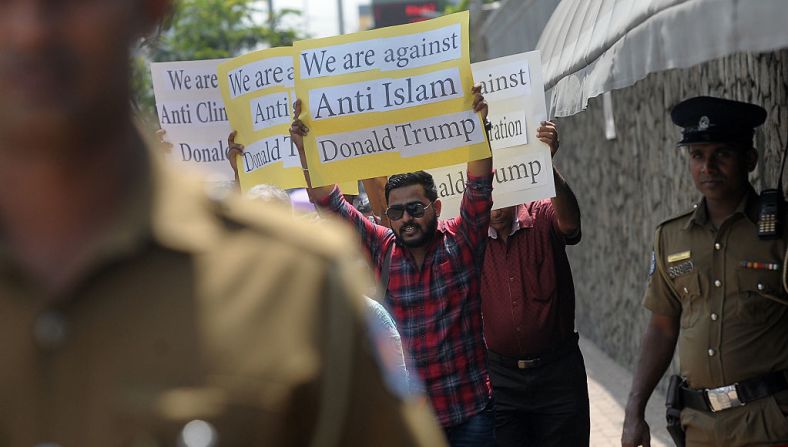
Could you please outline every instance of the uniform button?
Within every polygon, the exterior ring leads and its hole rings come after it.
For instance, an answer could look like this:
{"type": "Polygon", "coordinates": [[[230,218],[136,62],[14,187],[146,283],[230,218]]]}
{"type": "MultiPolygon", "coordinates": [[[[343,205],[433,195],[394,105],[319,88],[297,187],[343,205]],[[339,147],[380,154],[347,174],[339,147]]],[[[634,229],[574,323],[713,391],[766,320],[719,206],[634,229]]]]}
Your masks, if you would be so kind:
{"type": "Polygon", "coordinates": [[[715,243],[714,246],[715,250],[720,250],[721,248],[721,244],[719,243],[715,243]]]}
{"type": "Polygon", "coordinates": [[[218,437],[216,429],[209,423],[201,420],[193,420],[185,425],[180,436],[181,444],[185,447],[212,447],[217,445],[218,437]]]}
{"type": "Polygon", "coordinates": [[[683,289],[684,294],[688,294],[688,289],[689,288],[685,287],[683,289]]]}
{"type": "Polygon", "coordinates": [[[765,287],[762,283],[758,283],[757,285],[757,289],[760,291],[762,291],[766,288],[765,287]]]}
{"type": "Polygon", "coordinates": [[[510,281],[514,281],[515,277],[514,276],[510,276],[510,281]]]}
{"type": "Polygon", "coordinates": [[[693,209],[697,209],[698,208],[698,204],[693,204],[693,209]]]}
{"type": "Polygon", "coordinates": [[[710,317],[712,321],[716,321],[718,319],[718,315],[715,313],[711,313],[710,317]]]}
{"type": "Polygon", "coordinates": [[[709,349],[708,351],[708,355],[709,357],[713,357],[715,354],[715,350],[713,349],[709,349]]]}
{"type": "Polygon", "coordinates": [[[53,311],[48,311],[39,315],[34,322],[33,331],[33,336],[36,343],[41,349],[55,349],[61,346],[66,339],[67,331],[65,319],[60,313],[53,311]]]}
{"type": "Polygon", "coordinates": [[[715,280],[714,282],[714,286],[717,287],[721,287],[722,283],[720,280],[715,280]]]}

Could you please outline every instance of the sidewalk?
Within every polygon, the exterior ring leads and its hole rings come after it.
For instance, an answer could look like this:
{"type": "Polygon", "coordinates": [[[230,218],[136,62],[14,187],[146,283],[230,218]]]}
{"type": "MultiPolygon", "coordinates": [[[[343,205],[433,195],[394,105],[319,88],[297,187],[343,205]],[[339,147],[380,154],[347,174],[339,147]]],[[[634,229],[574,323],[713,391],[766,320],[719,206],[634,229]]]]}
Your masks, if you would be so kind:
{"type": "MultiPolygon", "coordinates": [[[[580,342],[580,347],[584,356],[588,379],[591,424],[590,447],[621,447],[620,439],[624,416],[624,409],[632,380],[632,374],[617,364],[609,357],[590,341],[581,337],[580,342]]],[[[669,447],[674,446],[665,428],[664,395],[655,392],[649,402],[646,412],[646,420],[649,424],[651,429],[651,447],[669,447]]]]}

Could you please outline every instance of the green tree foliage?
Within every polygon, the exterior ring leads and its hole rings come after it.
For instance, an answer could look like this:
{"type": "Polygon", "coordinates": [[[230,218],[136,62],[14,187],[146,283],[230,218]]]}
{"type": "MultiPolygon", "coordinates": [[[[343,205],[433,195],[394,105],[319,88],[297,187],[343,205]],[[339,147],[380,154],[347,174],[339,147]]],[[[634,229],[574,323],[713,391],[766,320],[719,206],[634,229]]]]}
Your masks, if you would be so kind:
{"type": "Polygon", "coordinates": [[[273,30],[269,25],[269,17],[266,8],[260,8],[260,0],[178,0],[171,18],[161,28],[157,35],[142,42],[131,62],[134,74],[132,84],[135,94],[135,101],[140,113],[149,119],[155,116],[155,106],[148,63],[155,62],[210,59],[232,57],[262,47],[290,46],[294,41],[305,37],[296,30],[281,26],[283,18],[300,13],[294,10],[286,9],[276,11],[273,20],[273,30]]]}
{"type": "MultiPolygon", "coordinates": [[[[449,14],[458,12],[468,10],[470,6],[470,0],[462,0],[455,5],[447,5],[444,9],[444,14],[449,14]]],[[[498,0],[483,0],[483,3],[493,3],[498,0]]]]}

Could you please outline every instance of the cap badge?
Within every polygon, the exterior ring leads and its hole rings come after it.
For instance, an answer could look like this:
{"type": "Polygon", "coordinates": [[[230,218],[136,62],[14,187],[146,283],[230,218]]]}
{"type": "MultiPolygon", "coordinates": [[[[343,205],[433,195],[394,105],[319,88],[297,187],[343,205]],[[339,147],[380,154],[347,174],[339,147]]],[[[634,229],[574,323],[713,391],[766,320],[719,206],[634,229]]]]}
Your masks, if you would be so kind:
{"type": "Polygon", "coordinates": [[[698,123],[698,130],[703,131],[707,130],[709,128],[710,122],[709,118],[708,117],[704,115],[703,117],[702,115],[698,123]]]}

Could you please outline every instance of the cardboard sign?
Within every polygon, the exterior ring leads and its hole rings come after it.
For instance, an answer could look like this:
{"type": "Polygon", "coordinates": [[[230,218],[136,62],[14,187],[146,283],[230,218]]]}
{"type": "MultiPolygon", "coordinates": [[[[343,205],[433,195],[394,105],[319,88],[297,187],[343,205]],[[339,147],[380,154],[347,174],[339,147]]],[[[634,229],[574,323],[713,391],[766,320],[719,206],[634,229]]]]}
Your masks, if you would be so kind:
{"type": "Polygon", "coordinates": [[[296,42],[295,82],[297,95],[303,102],[302,119],[311,130],[304,142],[312,183],[317,186],[455,164],[489,157],[489,147],[480,118],[472,109],[472,78],[469,61],[468,34],[468,11],[423,22],[328,38],[296,42]]]}
{"type": "Polygon", "coordinates": [[[244,154],[238,157],[237,164],[241,189],[245,191],[258,184],[265,183],[285,189],[306,186],[298,152],[291,143],[288,129],[292,120],[292,104],[295,100],[293,91],[294,85],[293,48],[288,47],[261,50],[226,61],[218,66],[219,83],[232,127],[238,132],[235,141],[245,146],[244,154]]]}
{"type": "MultiPolygon", "coordinates": [[[[546,118],[546,110],[540,56],[538,50],[472,64],[474,80],[482,86],[482,91],[489,105],[489,118],[493,125],[490,135],[493,157],[494,174],[493,191],[494,209],[502,208],[554,196],[555,191],[550,148],[536,138],[536,130],[546,118]]],[[[450,218],[459,215],[459,208],[466,181],[466,164],[459,164],[454,166],[427,170],[433,175],[442,205],[441,217],[450,218]]]]}
{"type": "Polygon", "coordinates": [[[166,156],[169,161],[186,169],[197,169],[210,181],[228,182],[235,179],[226,157],[227,148],[227,138],[231,130],[221,93],[216,68],[224,59],[197,61],[156,63],[150,65],[154,92],[161,128],[166,131],[166,139],[173,144],[173,150],[166,156]]]}

